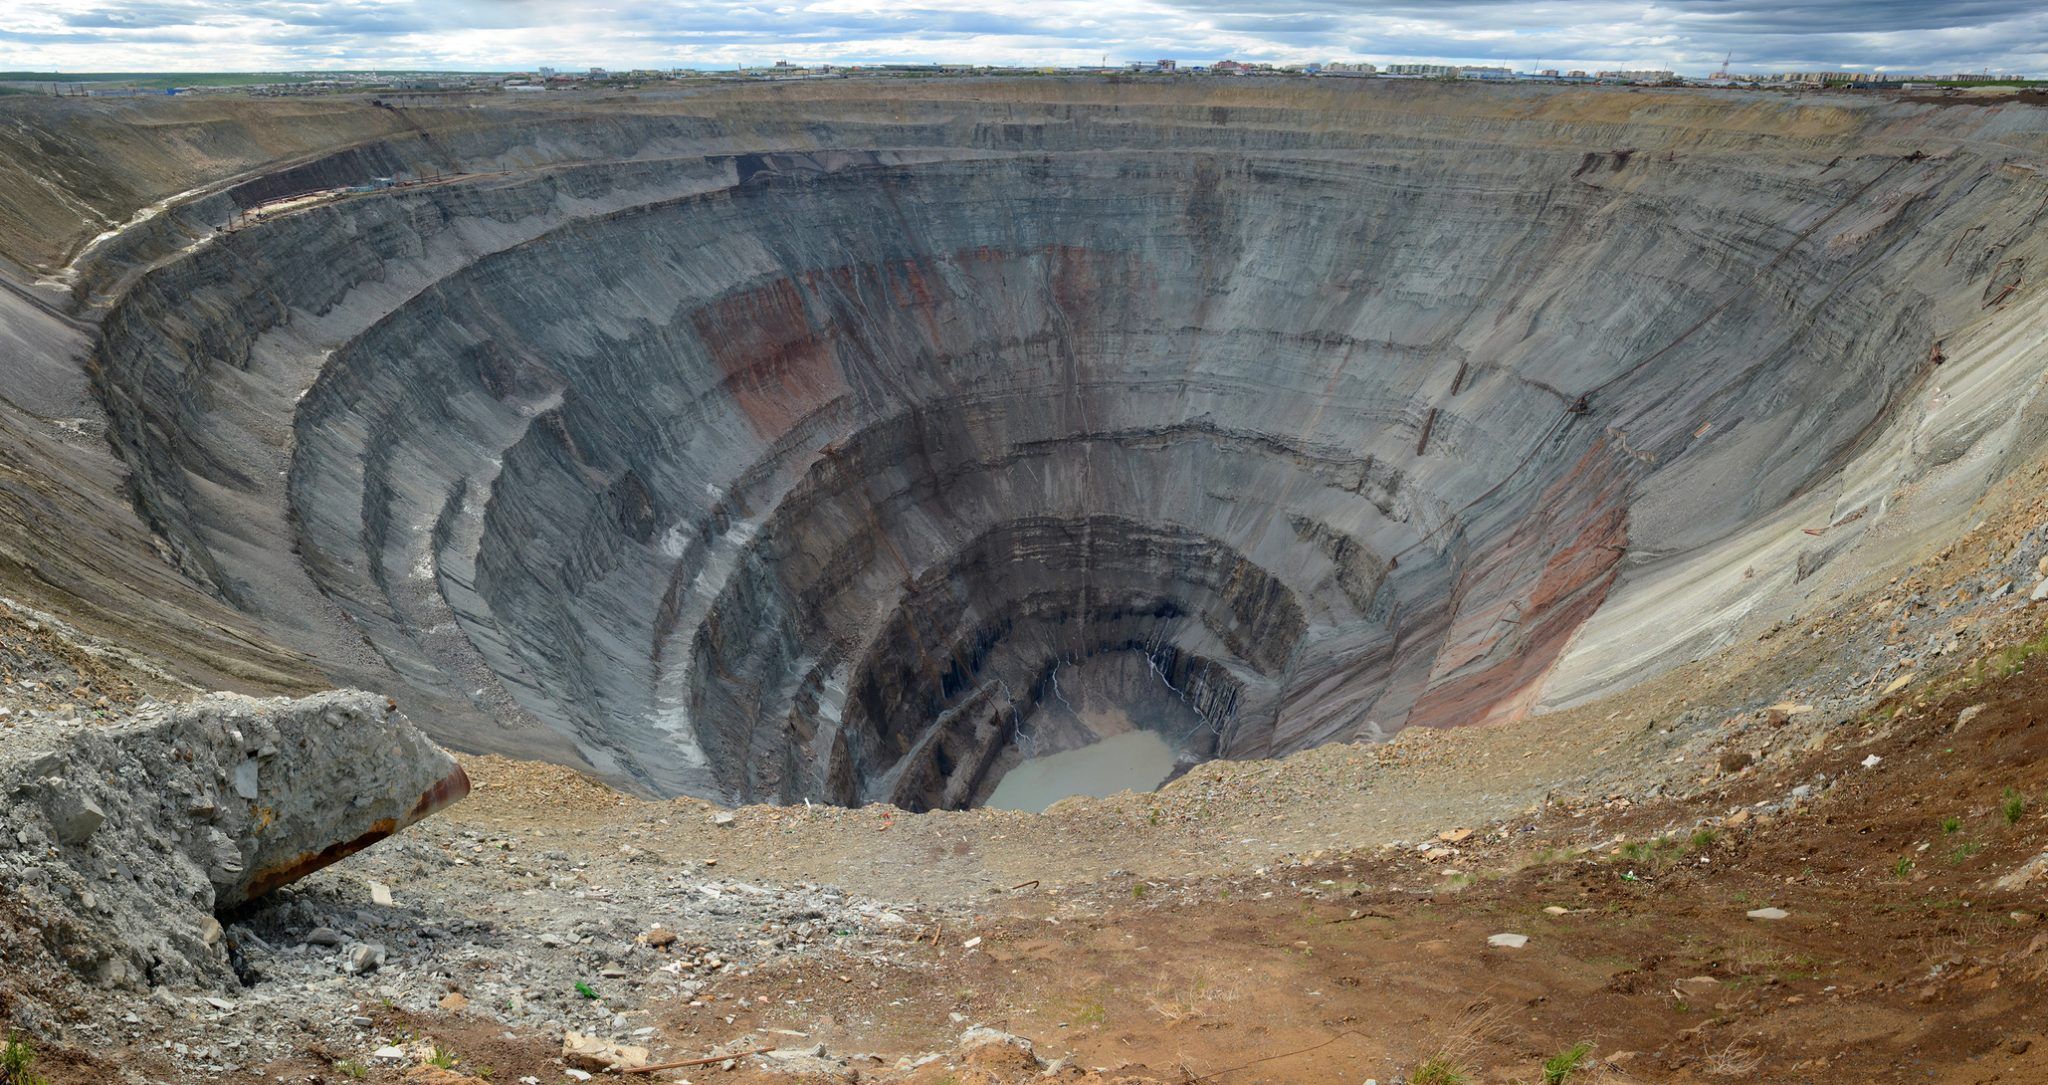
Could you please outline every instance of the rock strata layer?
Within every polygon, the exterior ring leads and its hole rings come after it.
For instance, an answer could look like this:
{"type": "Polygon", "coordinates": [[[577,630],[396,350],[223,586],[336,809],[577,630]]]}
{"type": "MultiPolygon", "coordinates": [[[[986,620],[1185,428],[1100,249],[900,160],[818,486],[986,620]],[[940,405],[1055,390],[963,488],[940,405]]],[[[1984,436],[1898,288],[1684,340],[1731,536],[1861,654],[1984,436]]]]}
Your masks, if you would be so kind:
{"type": "Polygon", "coordinates": [[[1277,755],[1324,742],[1507,718],[1613,689],[1703,651],[1861,562],[1860,540],[1950,525],[2011,459],[2035,450],[2043,307],[2023,271],[2041,257],[2048,117],[2030,106],[1938,106],[1863,97],[1353,83],[1263,88],[1210,80],[1136,87],[1053,80],[828,85],[514,110],[492,101],[404,111],[414,129],[222,183],[103,243],[70,270],[68,306],[94,325],[91,393],[155,546],[193,582],[335,679],[397,690],[438,735],[458,745],[578,761],[649,792],[750,800],[957,806],[984,794],[1066,666],[1110,656],[1136,661],[1190,710],[1183,759],[1277,755]],[[277,199],[376,173],[424,183],[283,205],[277,199]]]}

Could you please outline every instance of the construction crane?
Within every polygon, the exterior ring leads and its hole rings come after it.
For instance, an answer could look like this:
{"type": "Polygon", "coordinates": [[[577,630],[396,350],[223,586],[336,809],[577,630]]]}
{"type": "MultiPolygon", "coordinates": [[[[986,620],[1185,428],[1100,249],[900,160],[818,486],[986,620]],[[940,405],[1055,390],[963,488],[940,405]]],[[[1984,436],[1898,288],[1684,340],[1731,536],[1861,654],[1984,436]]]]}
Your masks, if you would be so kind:
{"type": "Polygon", "coordinates": [[[1711,75],[1710,78],[1721,80],[1731,80],[1730,63],[1732,60],[1732,50],[1724,55],[1724,61],[1719,70],[1711,75]]]}

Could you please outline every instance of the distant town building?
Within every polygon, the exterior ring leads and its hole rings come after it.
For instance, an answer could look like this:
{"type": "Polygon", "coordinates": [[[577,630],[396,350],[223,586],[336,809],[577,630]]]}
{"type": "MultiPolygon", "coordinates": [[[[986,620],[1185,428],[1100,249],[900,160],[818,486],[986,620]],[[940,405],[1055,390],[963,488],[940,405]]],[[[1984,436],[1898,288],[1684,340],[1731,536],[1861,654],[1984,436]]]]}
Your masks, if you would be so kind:
{"type": "Polygon", "coordinates": [[[542,66],[537,69],[538,76],[543,80],[554,79],[557,75],[557,70],[552,67],[542,66]]]}
{"type": "Polygon", "coordinates": [[[1171,72],[1177,70],[1177,62],[1172,59],[1157,59],[1154,65],[1155,70],[1163,72],[1171,72]]]}
{"type": "Polygon", "coordinates": [[[1508,80],[1513,78],[1513,72],[1511,68],[1494,66],[1477,66],[1473,67],[1464,67],[1457,69],[1458,78],[1472,80],[1508,80]]]}
{"type": "Polygon", "coordinates": [[[609,74],[605,68],[601,67],[591,67],[588,71],[588,78],[594,80],[603,80],[609,78],[609,74]]]}
{"type": "Polygon", "coordinates": [[[1229,74],[1237,74],[1251,71],[1251,66],[1231,59],[1224,59],[1211,66],[1211,71],[1229,74]]]}
{"type": "Polygon", "coordinates": [[[1675,72],[1668,70],[1616,70],[1598,72],[1596,77],[1603,81],[1631,83],[1662,83],[1676,79],[1675,72]]]}
{"type": "Polygon", "coordinates": [[[1460,69],[1454,66],[1430,64],[1389,64],[1386,69],[1386,74],[1399,77],[1418,78],[1456,78],[1460,69]]]}
{"type": "Polygon", "coordinates": [[[1324,64],[1322,68],[1322,74],[1329,75],[1356,76],[1370,76],[1377,74],[1377,68],[1373,64],[1361,62],[1353,62],[1337,61],[1324,64]]]}

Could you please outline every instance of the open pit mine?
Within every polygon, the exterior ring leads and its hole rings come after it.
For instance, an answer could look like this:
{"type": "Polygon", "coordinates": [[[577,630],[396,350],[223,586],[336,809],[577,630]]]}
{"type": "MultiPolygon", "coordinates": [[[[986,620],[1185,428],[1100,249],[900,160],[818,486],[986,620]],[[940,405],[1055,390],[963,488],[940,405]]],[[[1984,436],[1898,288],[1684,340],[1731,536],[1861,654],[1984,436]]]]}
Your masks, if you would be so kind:
{"type": "MultiPolygon", "coordinates": [[[[1544,825],[1567,790],[1595,805],[1556,818],[1690,799],[1780,769],[1761,737],[1734,757],[1729,720],[1848,727],[1931,686],[2048,595],[2039,512],[2028,511],[2048,446],[2048,108],[2022,94],[1968,99],[1370,81],[823,80],[653,94],[0,100],[0,864],[16,925],[0,1011],[76,1058],[54,1080],[393,1080],[451,1001],[500,1015],[483,1035],[547,1034],[537,1080],[625,1067],[658,1024],[680,1060],[747,1024],[692,1010],[716,1036],[633,1015],[636,996],[595,991],[693,946],[678,984],[770,975],[750,925],[799,921],[707,912],[700,932],[645,928],[671,880],[587,894],[586,833],[509,885],[561,898],[490,922],[536,931],[572,912],[630,929],[631,959],[588,956],[605,935],[526,948],[580,962],[503,975],[435,963],[501,900],[466,888],[421,904],[423,939],[380,927],[407,881],[513,850],[510,816],[450,821],[534,793],[605,795],[697,834],[656,862],[725,857],[727,874],[806,884],[803,921],[973,955],[940,891],[861,871],[852,857],[965,825],[1050,833],[1067,811],[1123,854],[1066,864],[1137,908],[1122,884],[1255,829],[1134,859],[1131,836],[1246,771],[1382,762],[1408,748],[1492,773],[1317,835],[1318,859],[1419,842],[1457,857],[1459,826],[1544,825]],[[292,1007],[328,1045],[236,1050],[179,1031],[318,973],[292,1007]],[[882,818],[874,835],[714,852],[736,820],[882,818]],[[1963,588],[1914,587],[2007,524],[1963,588]],[[501,780],[401,838],[313,874],[462,797],[484,765],[501,780]],[[460,976],[373,996],[332,986],[460,976]]],[[[1053,883],[1062,872],[996,859],[995,828],[902,853],[935,870],[973,861],[953,904],[1053,883]]],[[[843,1073],[830,1051],[736,1059],[737,1073],[843,1073]]],[[[1380,794],[1369,782],[1285,804],[1290,817],[1380,794]]],[[[1995,757],[2039,790],[2038,732],[1995,757]]],[[[1667,816],[1734,834],[1727,795],[1667,816]]],[[[1230,852],[1232,870],[1266,876],[1282,852],[1230,852]]],[[[1709,1073],[1685,1051],[1640,1080],[1709,1073]]]]}

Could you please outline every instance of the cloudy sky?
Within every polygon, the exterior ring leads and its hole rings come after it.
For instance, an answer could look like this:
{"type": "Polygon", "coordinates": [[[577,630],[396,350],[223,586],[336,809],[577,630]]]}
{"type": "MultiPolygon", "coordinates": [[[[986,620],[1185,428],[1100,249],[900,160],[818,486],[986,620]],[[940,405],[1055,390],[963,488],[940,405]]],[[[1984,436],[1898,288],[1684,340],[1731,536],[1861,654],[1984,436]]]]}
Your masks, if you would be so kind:
{"type": "Polygon", "coordinates": [[[0,0],[0,69],[95,71],[288,70],[310,68],[529,69],[533,67],[717,67],[774,62],[942,61],[1005,64],[1073,64],[1167,57],[1202,63],[1225,57],[1276,62],[1362,58],[1502,63],[1516,67],[1647,67],[1706,73],[1732,51],[1737,72],[1839,68],[1945,72],[1978,69],[2048,75],[2048,0],[1078,0],[295,0],[0,0]]]}

